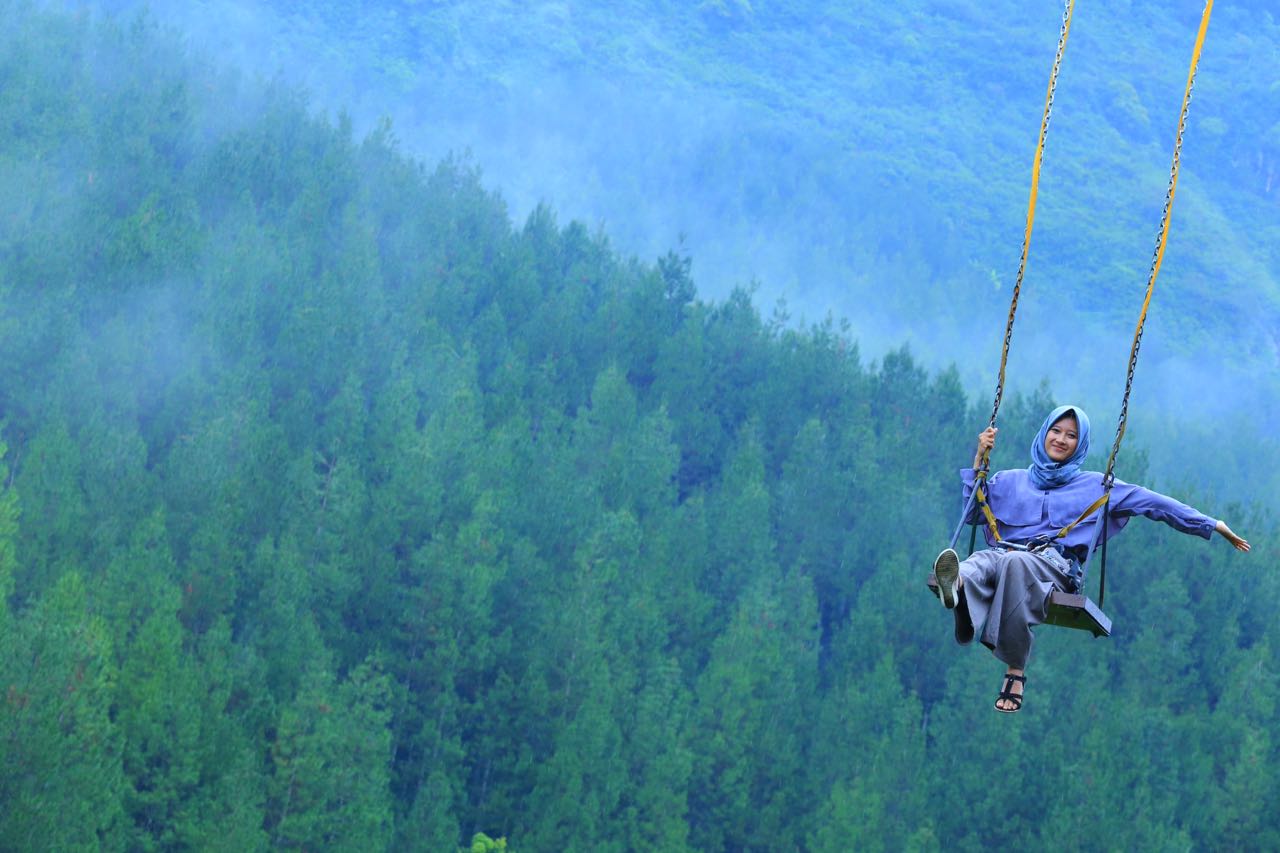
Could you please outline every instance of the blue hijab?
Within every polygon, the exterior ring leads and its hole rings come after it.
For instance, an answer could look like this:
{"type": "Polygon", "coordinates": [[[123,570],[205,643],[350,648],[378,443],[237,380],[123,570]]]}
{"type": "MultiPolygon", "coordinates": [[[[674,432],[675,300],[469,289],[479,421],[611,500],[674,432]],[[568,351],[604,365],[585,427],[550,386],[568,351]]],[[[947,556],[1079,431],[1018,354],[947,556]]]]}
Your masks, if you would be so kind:
{"type": "Polygon", "coordinates": [[[1052,411],[1043,423],[1031,447],[1032,464],[1028,469],[1031,480],[1041,489],[1052,489],[1069,483],[1079,475],[1079,470],[1087,455],[1089,448],[1090,423],[1086,413],[1076,406],[1060,406],[1052,411]],[[1065,461],[1060,463],[1052,461],[1045,450],[1046,439],[1051,426],[1068,413],[1074,414],[1078,424],[1078,445],[1073,455],[1065,461]]]}

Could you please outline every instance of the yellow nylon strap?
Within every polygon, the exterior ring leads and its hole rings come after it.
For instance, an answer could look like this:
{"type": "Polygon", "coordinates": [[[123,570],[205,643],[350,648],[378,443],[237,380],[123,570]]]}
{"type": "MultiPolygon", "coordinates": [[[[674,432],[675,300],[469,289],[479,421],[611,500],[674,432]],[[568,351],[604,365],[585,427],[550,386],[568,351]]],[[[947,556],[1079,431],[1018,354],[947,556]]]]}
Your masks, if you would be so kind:
{"type": "MultiPolygon", "coordinates": [[[[1081,515],[1073,522],[1060,530],[1053,538],[1058,539],[1064,538],[1077,526],[1098,510],[1109,501],[1110,490],[1108,490],[1083,511],[1081,515]]],[[[991,510],[980,485],[975,484],[977,502],[985,517],[988,526],[996,542],[1004,541],[998,530],[998,521],[991,510]]]]}
{"type": "Polygon", "coordinates": [[[1069,532],[1108,502],[1110,493],[1110,490],[1108,490],[1092,504],[1073,522],[1058,532],[1054,538],[1060,539],[1065,537],[1069,532]]]}
{"type": "Polygon", "coordinates": [[[1213,0],[1206,0],[1190,64],[1177,130],[1169,183],[1160,232],[1145,295],[1131,348],[1127,382],[1116,436],[1108,462],[1106,481],[1110,481],[1120,444],[1127,427],[1128,400],[1145,321],[1167,244],[1173,205],[1180,168],[1180,153],[1192,91],[1213,7],[1213,0]]]}
{"type": "MultiPolygon", "coordinates": [[[[1029,251],[1029,246],[1034,223],[1042,161],[1058,73],[1069,33],[1074,4],[1074,0],[1068,0],[1055,62],[1046,94],[1045,106],[1033,163],[1032,178],[1020,260],[1019,279],[1025,269],[1029,251]]],[[[1001,382],[1004,377],[1004,363],[1001,367],[1001,382]]],[[[1011,306],[1010,323],[1016,306],[1011,306]]]]}
{"type": "MultiPolygon", "coordinates": [[[[1213,0],[1206,0],[1206,2],[1196,40],[1187,79],[1176,137],[1179,143],[1185,130],[1186,119],[1193,87],[1213,7],[1213,0]]],[[[1169,215],[1164,217],[1153,268],[1151,272],[1149,286],[1142,310],[1143,319],[1149,305],[1155,280],[1161,267],[1169,232],[1173,202],[1180,170],[1180,156],[1175,156],[1171,170],[1171,176],[1168,194],[1169,215]]],[[[1180,153],[1180,146],[1175,154],[1180,153]]]]}
{"type": "MultiPolygon", "coordinates": [[[[1012,333],[1020,291],[1026,268],[1035,215],[1043,154],[1050,120],[1058,76],[1068,37],[1073,13],[1075,0],[1067,0],[1054,61],[1047,89],[1044,109],[1033,164],[1031,185],[1019,265],[1012,295],[1003,344],[994,404],[989,426],[994,426],[1002,397],[1012,333]]],[[[985,467],[990,453],[983,452],[981,467],[985,467]]]]}
{"type": "Polygon", "coordinates": [[[979,484],[975,483],[976,496],[977,502],[985,517],[992,534],[996,542],[1000,542],[1004,540],[999,533],[998,522],[989,506],[984,492],[979,484]]]}

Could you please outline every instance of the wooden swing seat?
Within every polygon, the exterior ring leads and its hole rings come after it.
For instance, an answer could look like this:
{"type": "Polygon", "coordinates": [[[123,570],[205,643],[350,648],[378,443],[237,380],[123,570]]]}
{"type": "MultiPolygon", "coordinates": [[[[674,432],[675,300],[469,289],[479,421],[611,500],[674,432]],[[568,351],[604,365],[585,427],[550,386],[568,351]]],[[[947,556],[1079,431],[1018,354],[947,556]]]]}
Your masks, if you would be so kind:
{"type": "MultiPolygon", "coordinates": [[[[1068,593],[1056,589],[1051,592],[1048,613],[1045,624],[1088,631],[1096,637],[1110,636],[1112,625],[1110,618],[1092,601],[1086,596],[1068,593]]],[[[932,571],[927,577],[927,584],[935,596],[937,595],[937,581],[932,571]]]]}

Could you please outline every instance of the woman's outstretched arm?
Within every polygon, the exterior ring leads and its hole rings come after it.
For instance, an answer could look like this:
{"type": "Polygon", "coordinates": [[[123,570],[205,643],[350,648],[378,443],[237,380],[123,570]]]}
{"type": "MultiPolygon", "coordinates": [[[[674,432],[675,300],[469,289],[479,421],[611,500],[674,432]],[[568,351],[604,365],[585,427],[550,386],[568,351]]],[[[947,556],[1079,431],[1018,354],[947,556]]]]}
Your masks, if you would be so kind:
{"type": "Polygon", "coordinates": [[[1250,552],[1250,546],[1247,541],[1232,531],[1228,525],[1222,520],[1218,520],[1215,529],[1220,534],[1225,538],[1238,550],[1242,552],[1250,552]]]}

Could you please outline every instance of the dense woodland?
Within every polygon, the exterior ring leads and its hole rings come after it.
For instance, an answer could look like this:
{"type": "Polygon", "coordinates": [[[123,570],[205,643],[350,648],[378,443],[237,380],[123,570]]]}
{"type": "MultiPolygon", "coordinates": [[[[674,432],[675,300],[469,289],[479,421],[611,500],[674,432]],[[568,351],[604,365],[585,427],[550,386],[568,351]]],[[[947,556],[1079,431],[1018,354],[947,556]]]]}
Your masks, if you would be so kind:
{"type": "MultiPolygon", "coordinates": [[[[798,320],[848,317],[864,353],[877,357],[908,342],[917,361],[933,373],[954,363],[966,392],[988,395],[1022,237],[1031,161],[1064,5],[1062,0],[911,0],[875,4],[806,0],[489,0],[207,0],[185,4],[92,0],[88,7],[148,11],[223,63],[304,85],[329,113],[350,109],[358,139],[386,115],[393,116],[403,151],[430,163],[468,149],[520,222],[540,201],[606,232],[616,249],[650,259],[682,246],[694,259],[700,297],[719,300],[749,282],[766,315],[780,297],[798,320]]],[[[1280,468],[1260,471],[1256,459],[1280,454],[1280,439],[1257,424],[1280,418],[1280,112],[1272,70],[1280,66],[1280,23],[1273,0],[1233,0],[1215,5],[1187,126],[1172,238],[1148,325],[1133,422],[1147,441],[1152,472],[1174,479],[1193,468],[1196,483],[1227,500],[1242,477],[1273,510],[1280,505],[1280,468]],[[1217,438],[1225,429],[1241,437],[1228,451],[1217,438]]],[[[1115,423],[1127,354],[1152,255],[1187,68],[1204,0],[1091,0],[1076,4],[1047,144],[1033,245],[1020,310],[1024,329],[1011,356],[1011,382],[1028,393],[1047,375],[1057,392],[1084,404],[1099,423],[1115,423]],[[1076,341],[1069,369],[1062,370],[1055,347],[1064,335],[1076,341]]]]}
{"type": "MultiPolygon", "coordinates": [[[[1000,846],[1075,849],[1280,848],[1279,605],[1274,519],[1250,501],[1205,506],[1194,482],[1150,481],[1139,440],[1124,449],[1121,476],[1175,492],[1254,541],[1249,557],[1139,520],[1112,546],[1106,603],[1117,629],[1107,641],[1045,628],[1030,667],[1026,710],[1013,718],[991,711],[1002,667],[984,651],[954,647],[950,622],[923,580],[959,509],[958,480],[989,402],[967,396],[954,370],[930,371],[905,347],[868,361],[847,326],[762,316],[744,290],[716,302],[698,297],[697,260],[673,251],[651,262],[622,256],[607,238],[542,206],[519,224],[465,159],[424,166],[403,154],[390,127],[358,139],[345,119],[326,120],[290,87],[233,83],[145,24],[102,23],[0,2],[0,275],[0,433],[6,445],[0,506],[0,847],[17,850],[456,850],[483,833],[515,850],[976,850],[1000,846]]],[[[1005,401],[996,465],[1017,466],[1055,392],[1049,387],[1005,401]]]]}

